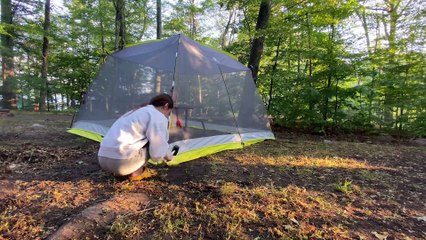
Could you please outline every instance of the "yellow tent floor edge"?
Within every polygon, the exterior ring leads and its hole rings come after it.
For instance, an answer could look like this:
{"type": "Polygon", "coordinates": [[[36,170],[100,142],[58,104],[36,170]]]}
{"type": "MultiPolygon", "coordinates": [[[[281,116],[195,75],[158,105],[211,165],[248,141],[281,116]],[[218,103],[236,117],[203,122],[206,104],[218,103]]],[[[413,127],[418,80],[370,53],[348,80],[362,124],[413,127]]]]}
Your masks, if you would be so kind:
{"type": "Polygon", "coordinates": [[[77,128],[72,128],[68,130],[67,131],[67,132],[73,134],[90,139],[97,142],[101,142],[103,137],[103,136],[97,133],[90,131],[77,128]]]}
{"type": "MultiPolygon", "coordinates": [[[[273,140],[273,138],[267,138],[263,139],[258,139],[246,141],[242,143],[241,142],[227,143],[214,145],[196,149],[185,152],[174,157],[172,161],[167,163],[167,165],[172,166],[176,165],[203,157],[209,155],[223,151],[228,150],[237,149],[241,149],[244,147],[260,142],[267,140],[273,140]]],[[[149,160],[150,163],[156,165],[161,163],[151,160],[149,160]]]]}
{"type": "MultiPolygon", "coordinates": [[[[173,161],[166,164],[172,166],[176,165],[203,157],[209,155],[223,151],[228,150],[237,149],[241,149],[244,147],[257,143],[267,140],[272,140],[275,138],[267,138],[263,139],[257,139],[246,141],[242,143],[238,142],[227,143],[214,145],[196,149],[185,152],[174,157],[173,161]]],[[[71,128],[66,132],[73,134],[90,139],[97,142],[101,142],[103,137],[103,136],[97,133],[90,131],[77,128],[71,128]]],[[[150,163],[156,165],[162,163],[151,160],[149,160],[150,163]]]]}

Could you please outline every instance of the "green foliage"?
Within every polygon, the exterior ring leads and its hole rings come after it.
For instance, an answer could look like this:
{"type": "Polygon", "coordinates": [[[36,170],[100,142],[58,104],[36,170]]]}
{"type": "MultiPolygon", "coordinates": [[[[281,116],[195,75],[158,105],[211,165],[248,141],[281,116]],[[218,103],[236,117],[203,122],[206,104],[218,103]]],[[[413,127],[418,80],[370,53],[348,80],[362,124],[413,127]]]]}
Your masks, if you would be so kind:
{"type": "MultiPolygon", "coordinates": [[[[275,119],[275,123],[288,127],[300,127],[323,133],[336,130],[353,131],[371,131],[378,129],[398,134],[407,134],[419,136],[425,135],[424,126],[425,98],[425,77],[425,54],[417,51],[406,51],[407,44],[415,38],[419,41],[409,43],[420,47],[424,42],[414,29],[407,30],[413,32],[409,41],[398,35],[401,40],[395,44],[396,51],[381,45],[382,39],[376,38],[376,48],[363,49],[359,47],[355,50],[348,51],[351,42],[345,38],[347,21],[355,19],[357,10],[362,8],[357,1],[320,1],[322,2],[311,1],[304,3],[278,2],[273,6],[262,61],[262,66],[259,78],[259,89],[268,105],[269,112],[275,119]]],[[[367,27],[375,25],[378,18],[367,16],[367,27]]],[[[399,12],[399,20],[403,21],[403,14],[399,12]]],[[[405,25],[395,25],[403,29],[405,25]]],[[[410,12],[413,16],[420,13],[410,12]]],[[[387,19],[384,24],[390,24],[387,19]]],[[[374,14],[371,10],[368,14],[374,14]]]]}
{"type": "Polygon", "coordinates": [[[203,33],[208,30],[207,27],[203,27],[200,21],[203,15],[205,15],[214,8],[214,4],[211,0],[195,1],[189,1],[179,0],[174,3],[170,4],[173,10],[171,14],[164,19],[164,36],[170,36],[178,33],[182,33],[196,40],[202,39],[203,33]]]}
{"type": "MultiPolygon", "coordinates": [[[[272,1],[268,27],[260,33],[255,33],[260,1],[254,0],[188,1],[180,0],[172,2],[163,1],[163,37],[182,32],[198,41],[214,46],[222,46],[244,64],[248,62],[252,41],[256,34],[263,34],[265,38],[257,85],[270,114],[274,119],[274,123],[288,127],[298,127],[325,134],[331,131],[383,131],[395,134],[415,136],[426,136],[426,100],[426,55],[424,51],[424,11],[425,3],[416,3],[403,0],[399,6],[392,1],[378,2],[376,8],[372,9],[366,6],[364,2],[334,0],[318,1],[272,1]],[[392,9],[388,14],[374,9],[392,9]],[[212,35],[212,29],[221,30],[212,35]],[[361,31],[354,31],[356,25],[361,31]]],[[[65,2],[65,11],[59,12],[53,8],[49,36],[48,76],[50,100],[53,104],[55,98],[65,98],[67,107],[76,106],[103,62],[115,50],[115,10],[111,0],[73,0],[65,2]]],[[[16,10],[13,24],[0,23],[0,35],[13,37],[16,75],[14,80],[17,87],[18,105],[27,106],[36,100],[42,87],[39,81],[41,70],[41,54],[43,35],[43,2],[30,0],[23,4],[11,1],[16,10]]],[[[136,1],[125,0],[126,45],[153,38],[155,29],[155,3],[146,0],[136,1]]]]}
{"type": "Polygon", "coordinates": [[[7,32],[9,31],[5,30],[7,29],[6,24],[0,24],[0,35],[6,35],[11,36],[11,34],[7,32]]]}
{"type": "Polygon", "coordinates": [[[353,191],[352,186],[352,180],[345,179],[345,180],[336,184],[336,190],[337,190],[343,193],[347,194],[352,192],[353,191]]]}

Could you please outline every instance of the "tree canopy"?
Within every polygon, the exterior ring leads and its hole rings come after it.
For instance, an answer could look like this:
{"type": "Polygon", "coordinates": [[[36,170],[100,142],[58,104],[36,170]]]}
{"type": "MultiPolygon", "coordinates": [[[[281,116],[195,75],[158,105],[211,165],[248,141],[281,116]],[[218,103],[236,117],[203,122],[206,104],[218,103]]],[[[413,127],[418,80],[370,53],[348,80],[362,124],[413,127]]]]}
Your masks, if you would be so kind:
{"type": "Polygon", "coordinates": [[[155,39],[159,31],[164,38],[177,33],[183,33],[193,39],[232,53],[244,64],[250,65],[254,48],[261,40],[262,48],[256,68],[256,83],[271,116],[278,126],[304,128],[321,133],[332,131],[379,131],[403,135],[426,136],[426,63],[425,59],[426,3],[421,1],[399,0],[381,0],[377,1],[359,0],[313,0],[307,1],[285,0],[268,1],[264,0],[177,0],[173,1],[123,0],[64,0],[60,6],[57,1],[29,1],[3,0],[1,4],[2,16],[0,24],[2,72],[0,99],[3,107],[34,110],[34,106],[48,104],[46,110],[63,110],[77,108],[82,95],[88,87],[100,66],[108,55],[120,48],[146,40],[155,39]],[[262,22],[262,9],[268,7],[267,21],[262,22]],[[47,2],[51,8],[47,16],[46,11],[47,2]]]}

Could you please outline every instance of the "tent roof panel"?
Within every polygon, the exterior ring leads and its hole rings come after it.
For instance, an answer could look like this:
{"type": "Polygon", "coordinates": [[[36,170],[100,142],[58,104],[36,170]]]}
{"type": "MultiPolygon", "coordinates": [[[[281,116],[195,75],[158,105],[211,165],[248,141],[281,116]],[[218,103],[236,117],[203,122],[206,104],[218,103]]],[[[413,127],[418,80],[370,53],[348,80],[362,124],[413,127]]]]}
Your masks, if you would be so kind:
{"type": "Polygon", "coordinates": [[[112,57],[129,61],[152,67],[153,68],[168,72],[173,72],[177,74],[196,74],[203,75],[245,71],[249,70],[248,68],[233,58],[219,51],[203,45],[192,40],[182,34],[178,34],[170,38],[159,41],[144,43],[124,49],[113,54],[112,57]],[[178,58],[178,65],[174,66],[176,61],[170,61],[171,59],[175,59],[178,58]],[[228,66],[225,68],[218,66],[219,64],[228,66]]]}

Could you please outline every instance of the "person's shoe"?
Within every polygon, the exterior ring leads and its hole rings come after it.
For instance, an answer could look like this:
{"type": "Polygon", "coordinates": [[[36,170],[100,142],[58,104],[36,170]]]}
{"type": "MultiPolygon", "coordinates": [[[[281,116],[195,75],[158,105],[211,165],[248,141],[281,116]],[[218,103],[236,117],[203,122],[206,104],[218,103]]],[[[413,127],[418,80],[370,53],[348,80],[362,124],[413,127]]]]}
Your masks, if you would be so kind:
{"type": "Polygon", "coordinates": [[[149,178],[153,177],[157,175],[157,173],[156,171],[151,169],[145,168],[143,172],[141,174],[134,176],[129,176],[129,180],[132,181],[138,181],[149,178]]]}

